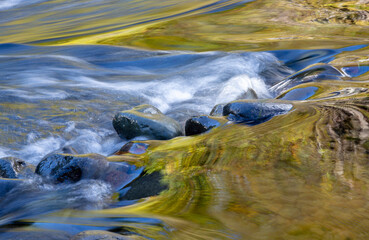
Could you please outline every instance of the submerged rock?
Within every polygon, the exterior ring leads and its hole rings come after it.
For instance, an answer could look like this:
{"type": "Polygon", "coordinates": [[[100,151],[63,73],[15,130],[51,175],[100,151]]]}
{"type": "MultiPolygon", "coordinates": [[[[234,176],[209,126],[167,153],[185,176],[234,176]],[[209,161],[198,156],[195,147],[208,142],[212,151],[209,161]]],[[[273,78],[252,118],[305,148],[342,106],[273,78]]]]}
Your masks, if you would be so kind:
{"type": "Polygon", "coordinates": [[[223,107],[226,105],[224,104],[218,104],[214,106],[210,113],[210,116],[223,116],[223,107]]]}
{"type": "Polygon", "coordinates": [[[137,155],[145,153],[147,149],[149,146],[149,144],[140,142],[129,141],[131,142],[126,143],[120,150],[113,154],[118,155],[124,154],[126,153],[137,154],[137,155]]]}
{"type": "Polygon", "coordinates": [[[159,172],[154,172],[150,174],[144,174],[144,173],[121,190],[120,194],[121,194],[120,200],[134,200],[158,195],[161,192],[168,189],[168,185],[162,182],[163,175],[159,172]]]}
{"type": "Polygon", "coordinates": [[[102,180],[111,184],[114,189],[119,189],[137,177],[142,171],[142,169],[137,169],[133,166],[124,163],[108,162],[103,156],[95,154],[93,155],[78,155],[52,154],[40,161],[36,168],[35,173],[55,183],[73,183],[83,179],[97,179],[102,180]]]}
{"type": "Polygon", "coordinates": [[[185,135],[188,136],[199,134],[206,132],[213,128],[218,127],[227,122],[228,121],[222,118],[205,116],[200,116],[198,117],[193,117],[187,120],[185,124],[185,135]]]}
{"type": "Polygon", "coordinates": [[[17,178],[25,176],[31,174],[32,170],[32,166],[29,165],[24,161],[20,159],[12,157],[6,157],[0,159],[0,177],[5,178],[17,178]]]}
{"type": "Polygon", "coordinates": [[[113,126],[116,131],[121,138],[130,139],[139,136],[145,136],[151,138],[149,139],[165,140],[173,138],[182,135],[181,128],[178,122],[173,119],[168,117],[163,114],[156,108],[150,105],[141,105],[129,110],[120,112],[115,115],[113,119],[113,126]]]}
{"type": "Polygon", "coordinates": [[[107,231],[99,230],[87,230],[89,231],[84,231],[79,233],[71,238],[71,240],[120,240],[139,239],[147,239],[136,235],[134,236],[129,236],[120,235],[120,234],[107,231]]]}
{"type": "Polygon", "coordinates": [[[227,104],[223,109],[223,115],[227,117],[228,120],[238,123],[244,123],[253,125],[261,123],[267,121],[273,117],[277,115],[285,114],[292,109],[293,105],[291,104],[275,102],[265,102],[260,101],[256,102],[255,101],[239,100],[240,101],[235,101],[227,104]]]}
{"type": "Polygon", "coordinates": [[[65,146],[62,148],[57,152],[54,153],[70,154],[78,154],[78,153],[73,147],[69,146],[65,146]]]}

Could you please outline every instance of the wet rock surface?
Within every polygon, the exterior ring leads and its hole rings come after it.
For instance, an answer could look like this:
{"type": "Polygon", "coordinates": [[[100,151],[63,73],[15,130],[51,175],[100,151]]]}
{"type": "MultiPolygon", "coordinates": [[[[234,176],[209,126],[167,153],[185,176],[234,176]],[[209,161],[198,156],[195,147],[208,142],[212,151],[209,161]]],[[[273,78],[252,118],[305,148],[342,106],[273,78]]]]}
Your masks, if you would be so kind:
{"type": "Polygon", "coordinates": [[[13,170],[13,165],[12,161],[2,158],[4,159],[0,159],[0,177],[7,178],[16,178],[16,173],[14,169],[13,170]]]}
{"type": "Polygon", "coordinates": [[[115,115],[113,119],[113,126],[116,131],[121,138],[130,139],[140,136],[145,136],[151,139],[164,140],[170,139],[178,136],[182,135],[181,128],[178,122],[173,119],[168,117],[163,114],[156,108],[150,105],[141,105],[129,110],[120,112],[115,115]]]}
{"type": "Polygon", "coordinates": [[[273,117],[279,115],[286,113],[293,108],[292,104],[283,103],[275,102],[263,102],[259,101],[259,102],[243,100],[238,100],[240,101],[235,101],[228,104],[224,106],[223,111],[223,115],[227,117],[228,120],[238,123],[244,123],[252,125],[258,124],[267,121],[273,117]]]}
{"type": "Polygon", "coordinates": [[[137,155],[145,153],[147,149],[149,146],[149,144],[140,142],[129,141],[131,142],[126,143],[120,150],[113,154],[118,155],[124,154],[126,153],[137,154],[137,155]]]}
{"type": "Polygon", "coordinates": [[[133,200],[157,195],[161,192],[168,189],[169,187],[168,185],[162,182],[163,175],[159,172],[154,172],[150,174],[143,174],[138,178],[133,181],[129,184],[123,189],[122,188],[120,200],[133,200]]]}
{"type": "Polygon", "coordinates": [[[223,107],[227,104],[218,104],[214,106],[210,113],[210,116],[223,116],[223,107]]]}
{"type": "Polygon", "coordinates": [[[98,179],[110,183],[115,189],[119,189],[131,181],[139,175],[143,171],[125,163],[108,162],[103,156],[95,154],[93,155],[76,155],[76,156],[60,154],[53,154],[44,158],[37,166],[35,173],[46,179],[50,180],[54,183],[74,183],[84,179],[98,179]]]}
{"type": "Polygon", "coordinates": [[[218,127],[227,122],[227,120],[222,118],[213,117],[207,116],[200,116],[196,117],[193,117],[187,120],[185,124],[185,135],[188,136],[199,134],[206,132],[212,129],[213,128],[218,127]]]}
{"type": "Polygon", "coordinates": [[[0,177],[5,178],[22,178],[31,174],[32,174],[33,170],[32,166],[24,161],[20,159],[12,157],[3,157],[5,158],[0,158],[0,177]]]}
{"type": "Polygon", "coordinates": [[[88,231],[84,231],[72,237],[71,240],[120,240],[139,239],[145,239],[137,236],[126,236],[116,233],[106,231],[98,230],[92,230],[88,231]]]}

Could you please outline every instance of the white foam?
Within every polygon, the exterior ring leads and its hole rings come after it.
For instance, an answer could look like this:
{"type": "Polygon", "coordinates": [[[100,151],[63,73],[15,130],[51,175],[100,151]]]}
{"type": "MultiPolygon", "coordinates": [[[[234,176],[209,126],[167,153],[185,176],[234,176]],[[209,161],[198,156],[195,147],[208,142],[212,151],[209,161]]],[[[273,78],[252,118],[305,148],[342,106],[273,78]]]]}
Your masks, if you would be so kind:
{"type": "Polygon", "coordinates": [[[16,7],[28,5],[44,1],[46,0],[0,0],[0,10],[5,10],[10,9],[16,7]]]}
{"type": "MultiPolygon", "coordinates": [[[[115,105],[117,96],[125,108],[127,103],[132,106],[140,104],[152,104],[164,113],[180,121],[185,121],[189,116],[204,114],[209,114],[210,110],[218,103],[226,103],[244,97],[251,97],[246,92],[251,92],[259,98],[269,98],[273,96],[268,87],[284,77],[279,74],[279,69],[284,68],[271,53],[226,53],[220,52],[198,53],[172,52],[168,55],[150,57],[154,65],[147,65],[145,57],[133,60],[132,65],[141,67],[131,67],[129,61],[122,61],[122,68],[109,68],[109,63],[103,68],[76,57],[51,54],[42,55],[58,61],[50,65],[41,60],[40,68],[29,67],[23,64],[21,55],[19,57],[22,71],[15,71],[12,75],[13,68],[9,69],[11,79],[5,83],[1,93],[34,101],[47,99],[52,101],[65,100],[67,104],[75,104],[67,99],[73,95],[73,100],[81,98],[75,106],[76,109],[96,109],[97,113],[102,109],[107,113],[111,110],[112,116],[119,107],[115,105]],[[173,57],[179,61],[164,70],[160,62],[166,62],[173,57]],[[104,101],[97,99],[101,96],[104,101]]],[[[104,155],[110,154],[122,145],[122,141],[118,137],[111,126],[101,122],[95,123],[93,118],[83,114],[70,118],[61,116],[57,118],[65,128],[60,128],[59,136],[54,135],[40,140],[35,128],[27,137],[28,143],[18,152],[12,154],[32,163],[36,163],[47,154],[69,145],[79,153],[98,153],[104,155]]],[[[42,122],[43,115],[36,119],[26,119],[31,122],[37,120],[37,126],[43,128],[51,123],[46,121],[42,122]]],[[[119,60],[115,59],[112,63],[119,67],[119,60]]],[[[52,114],[47,110],[39,114],[52,114]]],[[[8,152],[0,150],[0,154],[4,155],[8,152]]],[[[30,58],[33,55],[24,55],[30,58]]],[[[123,55],[118,59],[124,59],[123,55]]]]}
{"type": "MultiPolygon", "coordinates": [[[[109,201],[112,193],[112,189],[111,185],[105,182],[96,180],[88,180],[85,184],[81,184],[81,187],[77,190],[81,190],[79,192],[83,197],[89,204],[91,206],[85,206],[84,209],[89,208],[101,208],[106,205],[107,201],[109,201]]],[[[81,202],[83,201],[78,201],[81,202]]]]}
{"type": "Polygon", "coordinates": [[[75,136],[77,136],[69,140],[64,142],[62,147],[65,146],[69,146],[76,150],[80,154],[93,153],[97,153],[105,156],[111,154],[122,146],[122,139],[121,141],[114,131],[107,129],[102,128],[97,130],[95,129],[80,129],[76,128],[74,122],[69,122],[65,131],[66,132],[75,136]]]}
{"type": "Polygon", "coordinates": [[[2,0],[0,3],[0,10],[3,10],[8,9],[20,4],[23,1],[21,0],[2,0]]]}
{"type": "Polygon", "coordinates": [[[66,126],[67,124],[67,126],[65,130],[65,132],[70,132],[74,130],[75,128],[75,122],[67,122],[66,126]]]}
{"type": "Polygon", "coordinates": [[[257,93],[257,98],[270,98],[271,96],[267,86],[264,81],[260,78],[250,77],[247,75],[243,74],[234,77],[224,83],[219,94],[218,95],[215,103],[217,104],[230,102],[238,98],[246,93],[250,90],[252,90],[257,93]]]}
{"type": "Polygon", "coordinates": [[[35,140],[34,142],[27,145],[20,151],[18,153],[22,159],[26,160],[32,164],[36,164],[46,155],[62,147],[64,141],[63,139],[59,137],[55,137],[51,136],[46,138],[35,140]]]}
{"type": "Polygon", "coordinates": [[[32,88],[34,88],[46,86],[50,86],[55,85],[59,83],[59,80],[55,78],[50,77],[44,74],[36,73],[22,73],[24,74],[19,74],[19,77],[24,80],[22,82],[20,85],[21,86],[32,88]]]}
{"type": "Polygon", "coordinates": [[[0,147],[0,158],[8,156],[8,153],[7,155],[8,150],[2,147],[0,147]]]}

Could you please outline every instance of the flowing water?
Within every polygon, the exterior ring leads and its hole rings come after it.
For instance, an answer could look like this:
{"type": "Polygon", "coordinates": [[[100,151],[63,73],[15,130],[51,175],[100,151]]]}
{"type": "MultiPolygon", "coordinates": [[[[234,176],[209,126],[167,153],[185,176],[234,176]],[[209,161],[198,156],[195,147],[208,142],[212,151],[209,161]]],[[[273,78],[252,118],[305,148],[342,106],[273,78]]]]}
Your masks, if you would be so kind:
{"type": "Polygon", "coordinates": [[[28,173],[19,180],[0,179],[0,239],[137,239],[367,239],[369,235],[369,23],[368,1],[276,1],[266,0],[244,1],[237,0],[201,1],[71,0],[0,0],[0,157],[16,157],[35,167],[47,154],[72,152],[81,156],[97,156],[129,169],[119,188],[100,179],[87,179],[71,184],[52,184],[28,173]],[[182,125],[192,116],[208,115],[215,105],[227,103],[238,99],[261,99],[292,104],[294,108],[290,112],[254,126],[229,122],[204,134],[188,137],[183,136],[165,141],[150,140],[141,136],[134,139],[146,143],[149,149],[138,154],[113,155],[129,140],[119,138],[112,125],[113,116],[118,112],[143,104],[151,104],[182,125]],[[136,199],[124,199],[125,190],[119,190],[141,174],[144,168],[146,173],[161,172],[161,182],[169,187],[158,195],[136,199]],[[94,236],[84,238],[79,233],[84,231],[94,236]]]}

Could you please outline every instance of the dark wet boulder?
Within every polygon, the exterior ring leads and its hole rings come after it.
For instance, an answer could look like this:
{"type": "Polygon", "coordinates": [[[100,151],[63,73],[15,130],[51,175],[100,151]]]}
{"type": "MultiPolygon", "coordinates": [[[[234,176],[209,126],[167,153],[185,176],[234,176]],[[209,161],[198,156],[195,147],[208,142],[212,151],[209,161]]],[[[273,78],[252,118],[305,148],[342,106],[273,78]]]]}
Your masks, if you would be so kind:
{"type": "Polygon", "coordinates": [[[23,177],[32,173],[32,166],[28,164],[24,161],[20,159],[12,157],[6,157],[0,159],[0,177],[5,178],[16,178],[23,177]]]}
{"type": "Polygon", "coordinates": [[[147,149],[149,146],[149,144],[141,142],[133,141],[129,141],[131,142],[126,143],[120,150],[113,154],[118,155],[124,154],[126,153],[137,154],[137,155],[145,153],[147,149]]]}
{"type": "Polygon", "coordinates": [[[252,125],[258,124],[267,121],[273,117],[278,115],[285,114],[293,108],[293,104],[279,102],[265,101],[255,101],[240,100],[229,103],[223,107],[223,115],[226,116],[228,120],[238,123],[244,123],[252,125]]]}
{"type": "Polygon", "coordinates": [[[115,115],[113,119],[113,126],[116,131],[121,138],[130,139],[140,136],[145,136],[151,139],[164,140],[170,139],[178,136],[182,135],[181,128],[178,122],[173,119],[168,117],[163,114],[156,108],[150,105],[141,105],[129,110],[120,112],[115,115]]]}
{"type": "Polygon", "coordinates": [[[137,178],[120,191],[120,200],[134,200],[158,195],[163,191],[168,189],[170,187],[161,179],[163,179],[163,175],[159,172],[154,172],[149,174],[147,173],[142,173],[140,177],[137,178]]]}
{"type": "Polygon", "coordinates": [[[13,165],[12,161],[10,161],[6,159],[0,159],[0,177],[5,178],[16,178],[16,173],[14,169],[13,170],[13,165]]]}
{"type": "Polygon", "coordinates": [[[213,128],[218,127],[226,123],[227,121],[226,119],[217,117],[203,116],[199,116],[197,117],[193,117],[187,120],[185,124],[185,135],[188,136],[199,134],[206,132],[213,128]]]}
{"type": "Polygon", "coordinates": [[[137,177],[143,171],[126,163],[108,162],[105,157],[97,154],[79,155],[51,154],[53,155],[46,156],[36,167],[35,173],[55,183],[73,183],[83,179],[98,179],[110,183],[115,189],[119,189],[137,177]]]}

